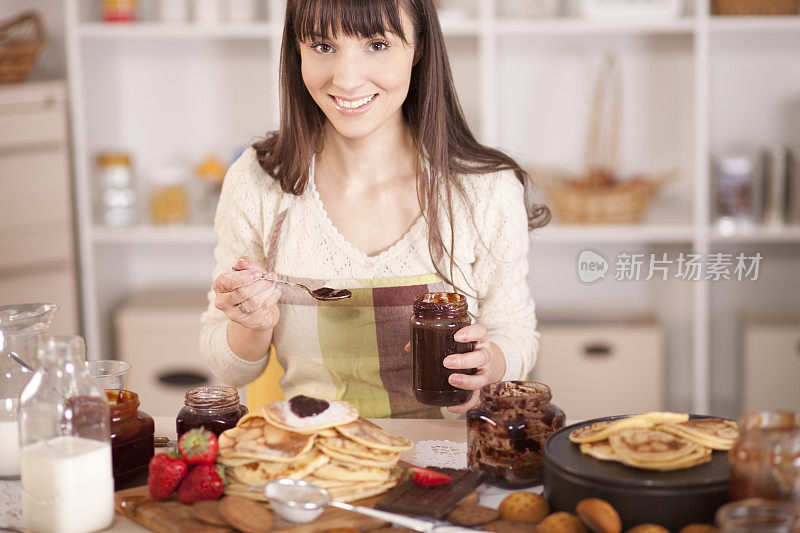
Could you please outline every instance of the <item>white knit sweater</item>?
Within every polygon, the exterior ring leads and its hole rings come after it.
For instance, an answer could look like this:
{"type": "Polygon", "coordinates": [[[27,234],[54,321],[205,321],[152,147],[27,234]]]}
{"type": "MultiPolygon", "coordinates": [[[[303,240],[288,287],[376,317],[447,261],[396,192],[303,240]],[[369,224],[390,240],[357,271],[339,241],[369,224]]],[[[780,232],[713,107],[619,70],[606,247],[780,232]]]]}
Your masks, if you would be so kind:
{"type": "MultiPolygon", "coordinates": [[[[273,220],[279,212],[288,209],[281,237],[281,245],[273,270],[279,274],[294,277],[333,280],[373,279],[422,275],[436,272],[428,250],[426,222],[421,216],[408,232],[390,248],[375,256],[368,256],[353,246],[341,236],[328,218],[313,182],[313,165],[308,188],[299,196],[283,193],[278,183],[259,167],[254,149],[249,148],[227,171],[215,219],[215,227],[219,240],[215,250],[216,265],[213,278],[229,270],[240,256],[247,256],[257,263],[264,264],[273,220]]],[[[455,229],[455,286],[466,289],[470,313],[488,330],[490,340],[500,348],[506,360],[505,379],[524,379],[535,362],[539,344],[534,305],[528,285],[529,259],[529,238],[522,186],[510,170],[490,174],[461,176],[469,201],[454,200],[455,229]]],[[[202,317],[200,348],[215,375],[230,386],[242,386],[256,379],[267,365],[267,355],[257,361],[246,361],[232,352],[227,343],[227,317],[214,306],[214,290],[208,292],[209,307],[202,317]]],[[[442,223],[443,242],[450,243],[450,226],[442,223]]],[[[283,331],[276,327],[275,335],[301,335],[302,331],[283,331]]],[[[302,384],[281,382],[284,393],[302,384]]],[[[284,351],[278,355],[281,361],[290,361],[293,355],[284,351]]]]}

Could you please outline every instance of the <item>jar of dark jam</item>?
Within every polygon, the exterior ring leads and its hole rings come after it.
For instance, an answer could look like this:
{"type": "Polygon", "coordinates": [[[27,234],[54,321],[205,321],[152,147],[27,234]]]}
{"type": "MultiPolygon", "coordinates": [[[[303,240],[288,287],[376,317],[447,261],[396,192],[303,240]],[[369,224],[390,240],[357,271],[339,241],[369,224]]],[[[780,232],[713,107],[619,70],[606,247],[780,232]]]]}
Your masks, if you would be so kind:
{"type": "Polygon", "coordinates": [[[141,473],[146,473],[149,462],[154,453],[154,420],[150,415],[138,409],[140,404],[138,394],[127,390],[118,390],[106,389],[110,417],[110,433],[112,452],[113,475],[116,489],[129,480],[141,473]]]}
{"type": "Polygon", "coordinates": [[[730,490],[731,500],[737,500],[756,497],[771,500],[790,500],[800,504],[800,412],[777,412],[764,411],[744,414],[738,421],[739,436],[729,453],[730,471],[730,490]]]}
{"type": "Polygon", "coordinates": [[[469,468],[482,470],[486,475],[486,482],[501,487],[515,489],[540,484],[542,479],[544,443],[549,436],[564,426],[565,414],[561,409],[551,403],[551,389],[543,383],[519,381],[503,381],[485,385],[480,392],[480,403],[474,408],[467,412],[468,447],[467,456],[469,468]]]}
{"type": "Polygon", "coordinates": [[[247,407],[239,403],[239,396],[236,388],[224,386],[205,386],[191,389],[185,393],[185,405],[178,414],[176,421],[176,428],[178,437],[190,429],[204,427],[218,436],[224,431],[234,427],[240,418],[249,412],[247,407]]]}
{"type": "Polygon", "coordinates": [[[443,361],[449,354],[472,352],[475,346],[474,342],[461,343],[454,340],[454,333],[471,323],[467,310],[467,300],[462,294],[438,292],[422,294],[415,297],[411,319],[411,343],[413,362],[413,386],[416,399],[423,404],[435,406],[450,406],[466,403],[471,396],[472,391],[453,387],[448,380],[452,373],[475,374],[478,369],[449,369],[444,367],[443,361]]]}

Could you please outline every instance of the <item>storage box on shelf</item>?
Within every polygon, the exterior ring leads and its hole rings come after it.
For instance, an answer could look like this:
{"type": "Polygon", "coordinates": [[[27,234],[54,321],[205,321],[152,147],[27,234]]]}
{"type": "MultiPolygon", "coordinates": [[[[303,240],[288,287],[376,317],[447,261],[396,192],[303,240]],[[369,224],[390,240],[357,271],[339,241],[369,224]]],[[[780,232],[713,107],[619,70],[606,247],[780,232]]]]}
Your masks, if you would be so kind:
{"type": "Polygon", "coordinates": [[[533,373],[534,379],[548,384],[553,391],[554,401],[573,419],[588,419],[615,414],[664,410],[664,380],[665,346],[663,329],[652,317],[639,314],[625,316],[617,312],[594,313],[590,317],[561,319],[543,313],[539,327],[541,338],[540,352],[533,373]],[[616,316],[617,319],[597,320],[598,316],[616,316]]]}
{"type": "Polygon", "coordinates": [[[741,409],[743,413],[764,410],[796,410],[800,403],[800,312],[763,312],[749,311],[742,318],[742,389],[743,395],[741,409]]]}

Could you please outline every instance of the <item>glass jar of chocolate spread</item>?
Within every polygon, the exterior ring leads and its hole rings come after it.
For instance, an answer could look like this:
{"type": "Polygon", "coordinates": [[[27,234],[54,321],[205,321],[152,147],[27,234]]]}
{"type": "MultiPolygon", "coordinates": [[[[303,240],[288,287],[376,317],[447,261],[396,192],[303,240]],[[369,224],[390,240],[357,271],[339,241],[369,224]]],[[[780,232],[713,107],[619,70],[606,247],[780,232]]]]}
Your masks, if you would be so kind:
{"type": "Polygon", "coordinates": [[[106,389],[110,418],[110,435],[111,439],[113,472],[115,488],[119,489],[122,484],[139,474],[147,471],[148,465],[154,453],[154,419],[146,413],[138,409],[140,404],[138,394],[127,390],[106,389]]]}
{"type": "Polygon", "coordinates": [[[745,414],[738,420],[739,436],[729,453],[731,500],[736,500],[755,497],[773,500],[792,500],[800,504],[800,412],[771,412],[765,411],[745,414]]]}
{"type": "Polygon", "coordinates": [[[234,427],[240,418],[248,413],[248,408],[240,403],[237,389],[233,387],[221,386],[204,386],[191,389],[185,393],[185,405],[179,413],[176,419],[176,427],[178,437],[190,429],[204,427],[218,436],[224,431],[234,427]]]}
{"type": "Polygon", "coordinates": [[[475,342],[464,343],[455,341],[454,336],[455,332],[471,323],[467,310],[467,300],[462,294],[438,292],[422,294],[415,297],[411,319],[411,344],[413,360],[413,386],[416,399],[423,404],[435,406],[450,406],[466,403],[471,396],[472,391],[453,387],[448,380],[452,373],[476,374],[477,369],[461,369],[457,370],[445,368],[443,364],[444,358],[451,354],[474,351],[475,342]]]}
{"type": "Polygon", "coordinates": [[[516,489],[541,483],[543,466],[543,449],[546,439],[565,424],[565,413],[551,402],[551,389],[543,383],[519,381],[502,381],[484,386],[480,392],[480,403],[467,413],[468,447],[467,456],[469,468],[481,470],[487,474],[486,482],[500,487],[516,489]]]}

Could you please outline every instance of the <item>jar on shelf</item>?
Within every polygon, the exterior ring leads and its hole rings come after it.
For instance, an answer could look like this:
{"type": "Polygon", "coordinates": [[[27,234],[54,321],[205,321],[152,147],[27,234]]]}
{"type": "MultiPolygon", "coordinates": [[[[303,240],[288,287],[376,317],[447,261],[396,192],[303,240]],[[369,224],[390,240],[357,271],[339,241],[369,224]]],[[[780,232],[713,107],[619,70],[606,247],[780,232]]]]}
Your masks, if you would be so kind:
{"type": "Polygon", "coordinates": [[[173,164],[161,167],[154,174],[152,178],[152,189],[150,203],[150,220],[156,224],[179,224],[188,222],[189,216],[188,170],[181,165],[173,164]]]}
{"type": "Polygon", "coordinates": [[[114,516],[114,487],[109,429],[109,413],[106,394],[93,380],[85,363],[85,343],[80,336],[47,336],[40,342],[38,351],[40,366],[22,392],[20,408],[22,516],[29,530],[44,533],[59,532],[82,533],[103,530],[112,524],[114,516]]]}
{"type": "Polygon", "coordinates": [[[800,412],[774,412],[765,411],[744,414],[738,421],[739,436],[729,453],[731,474],[730,479],[731,500],[736,500],[755,497],[773,500],[792,500],[800,504],[800,412]]]}
{"type": "Polygon", "coordinates": [[[180,411],[176,419],[176,430],[178,437],[190,429],[202,427],[211,431],[218,436],[224,431],[235,427],[240,418],[249,412],[248,408],[240,403],[237,388],[224,386],[204,386],[190,389],[185,393],[185,405],[180,411]]]}
{"type": "Polygon", "coordinates": [[[136,20],[136,10],[137,0],[103,0],[103,20],[107,22],[130,22],[136,20]]]}
{"type": "Polygon", "coordinates": [[[36,304],[17,304],[0,306],[0,479],[18,479],[20,474],[19,422],[19,407],[20,397],[33,373],[9,357],[12,352],[30,367],[36,367],[36,352],[39,341],[46,331],[59,306],[52,304],[34,303],[36,304]]]}
{"type": "Polygon", "coordinates": [[[140,404],[138,394],[127,390],[106,389],[106,393],[110,412],[110,433],[114,482],[117,489],[124,483],[137,475],[147,471],[150,460],[154,454],[154,419],[144,411],[139,410],[140,404]]]}
{"type": "Polygon", "coordinates": [[[454,387],[449,382],[449,376],[454,373],[475,374],[478,369],[458,370],[445,368],[443,362],[448,355],[473,351],[475,346],[474,342],[459,343],[453,338],[456,332],[471,323],[467,310],[467,301],[463,295],[456,293],[437,292],[422,294],[415,297],[411,319],[411,336],[413,387],[416,399],[422,404],[436,406],[449,406],[463,404],[471,398],[472,391],[454,387]]]}
{"type": "Polygon", "coordinates": [[[486,482],[502,487],[516,489],[541,483],[543,470],[543,450],[546,439],[565,424],[565,414],[561,409],[550,403],[552,397],[550,387],[543,383],[519,381],[502,381],[484,386],[480,392],[480,403],[467,413],[468,447],[467,456],[469,468],[482,470],[487,475],[486,482]]]}
{"type": "Polygon", "coordinates": [[[96,160],[97,168],[95,202],[96,220],[101,224],[108,227],[124,227],[134,225],[137,221],[137,198],[130,156],[126,153],[116,152],[100,153],[96,160]]]}

